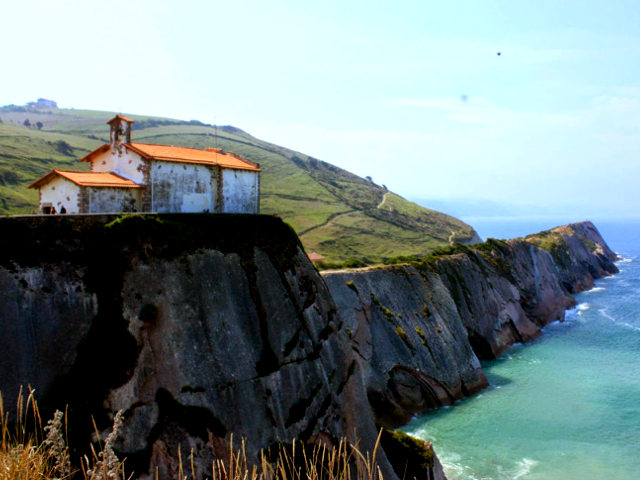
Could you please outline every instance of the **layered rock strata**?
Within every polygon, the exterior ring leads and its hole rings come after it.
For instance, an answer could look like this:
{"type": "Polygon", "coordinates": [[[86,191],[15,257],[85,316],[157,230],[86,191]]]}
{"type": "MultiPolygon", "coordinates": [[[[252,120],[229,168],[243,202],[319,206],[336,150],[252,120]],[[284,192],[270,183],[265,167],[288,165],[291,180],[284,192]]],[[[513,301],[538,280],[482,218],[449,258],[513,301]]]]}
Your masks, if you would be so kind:
{"type": "Polygon", "coordinates": [[[487,385],[487,380],[467,339],[467,332],[449,292],[438,275],[432,272],[421,274],[412,266],[393,266],[389,267],[338,272],[328,272],[323,275],[337,304],[363,373],[369,399],[379,423],[391,427],[407,422],[415,412],[453,403],[457,399],[475,392],[487,385]]]}
{"type": "Polygon", "coordinates": [[[486,380],[477,359],[494,359],[515,343],[533,340],[541,334],[541,328],[552,321],[563,320],[565,310],[576,304],[572,294],[592,287],[594,279],[617,272],[614,262],[615,256],[590,221],[561,227],[522,239],[503,241],[491,239],[475,246],[456,245],[436,252],[410,265],[322,272],[351,336],[377,422],[388,427],[396,427],[406,422],[412,415],[440,405],[446,405],[485,386],[486,380]]]}

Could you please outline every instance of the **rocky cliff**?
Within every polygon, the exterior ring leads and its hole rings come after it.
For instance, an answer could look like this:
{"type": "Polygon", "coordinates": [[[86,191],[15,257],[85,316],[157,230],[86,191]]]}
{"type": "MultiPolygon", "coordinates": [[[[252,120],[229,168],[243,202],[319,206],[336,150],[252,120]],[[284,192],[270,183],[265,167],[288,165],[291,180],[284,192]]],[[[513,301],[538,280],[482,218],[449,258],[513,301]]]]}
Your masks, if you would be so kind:
{"type": "Polygon", "coordinates": [[[362,370],[370,401],[379,423],[391,427],[406,423],[415,412],[453,403],[456,399],[475,392],[487,385],[487,381],[481,369],[480,364],[467,339],[467,332],[449,292],[438,275],[431,272],[420,273],[410,265],[325,273],[324,277],[337,304],[362,370]]]}
{"type": "Polygon", "coordinates": [[[414,414],[439,405],[446,405],[485,386],[486,380],[478,360],[495,358],[516,342],[526,342],[538,337],[543,326],[553,321],[563,319],[565,310],[576,304],[571,294],[591,287],[595,279],[618,271],[613,262],[616,257],[590,221],[560,227],[521,239],[503,241],[491,239],[475,246],[454,245],[434,252],[424,259],[414,259],[411,265],[328,272],[323,273],[350,335],[362,369],[369,399],[377,422],[388,427],[396,427],[404,423],[414,414]]]}
{"type": "MultiPolygon", "coordinates": [[[[92,415],[100,431],[108,431],[115,411],[124,410],[124,424],[117,446],[128,466],[144,477],[157,465],[162,479],[176,477],[178,447],[195,453],[197,474],[208,472],[212,459],[226,456],[231,435],[245,437],[249,456],[254,459],[260,449],[297,438],[307,442],[334,442],[344,436],[372,451],[380,427],[398,427],[412,415],[474,393],[488,384],[477,358],[494,358],[515,342],[535,339],[545,324],[563,318],[564,310],[575,303],[571,294],[592,286],[594,278],[615,272],[614,255],[590,222],[570,225],[521,239],[505,241],[492,240],[473,246],[454,245],[406,265],[323,273],[324,280],[307,259],[294,232],[278,219],[266,216],[198,215],[135,216],[119,218],[98,215],[0,218],[0,385],[6,406],[14,403],[20,385],[35,386],[44,412],[69,405],[70,444],[79,454],[92,437],[92,415]]],[[[428,455],[409,453],[405,440],[385,432],[378,460],[386,479],[393,480],[410,472],[420,478],[443,479],[442,469],[428,444],[428,455]]]]}
{"type": "MultiPolygon", "coordinates": [[[[149,476],[156,465],[161,478],[177,478],[177,449],[195,452],[197,476],[209,473],[213,458],[225,458],[231,435],[245,438],[249,457],[255,459],[259,450],[296,438],[306,442],[333,442],[347,436],[364,451],[372,451],[378,432],[348,334],[327,287],[305,255],[294,232],[277,218],[264,216],[169,215],[160,217],[56,216],[0,219],[3,235],[0,239],[0,383],[6,406],[14,403],[20,384],[35,387],[45,416],[53,409],[69,406],[70,444],[77,454],[90,443],[93,416],[100,431],[108,431],[115,411],[124,410],[124,424],[116,448],[138,475],[149,476]]],[[[378,458],[386,479],[394,479],[406,469],[402,444],[387,434],[378,458]],[[390,464],[383,449],[395,452],[390,464]]],[[[439,464],[429,449],[426,463],[416,467],[419,477],[443,478],[439,464]]]]}

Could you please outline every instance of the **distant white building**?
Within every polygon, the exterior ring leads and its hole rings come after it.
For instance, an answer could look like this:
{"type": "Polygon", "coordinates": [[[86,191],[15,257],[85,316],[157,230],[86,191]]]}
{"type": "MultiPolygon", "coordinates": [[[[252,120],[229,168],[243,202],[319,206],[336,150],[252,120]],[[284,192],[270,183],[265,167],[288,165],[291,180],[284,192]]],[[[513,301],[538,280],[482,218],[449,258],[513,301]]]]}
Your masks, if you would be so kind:
{"type": "Polygon", "coordinates": [[[80,160],[91,164],[90,172],[54,170],[32,183],[29,188],[38,188],[40,193],[39,210],[44,214],[62,213],[175,212],[251,213],[259,213],[260,168],[258,164],[244,159],[234,153],[225,153],[220,149],[208,148],[204,150],[182,147],[136,143],[131,143],[131,126],[134,121],[118,114],[108,122],[111,128],[109,144],[105,144],[80,160]]]}

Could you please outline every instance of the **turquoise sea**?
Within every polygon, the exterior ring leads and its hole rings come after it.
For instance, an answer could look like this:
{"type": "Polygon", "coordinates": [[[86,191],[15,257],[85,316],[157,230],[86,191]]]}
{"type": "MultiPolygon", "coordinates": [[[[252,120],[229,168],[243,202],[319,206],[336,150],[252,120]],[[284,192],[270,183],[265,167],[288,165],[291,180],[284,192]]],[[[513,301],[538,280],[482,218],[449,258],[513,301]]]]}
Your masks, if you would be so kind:
{"type": "MultiPolygon", "coordinates": [[[[516,345],[501,358],[483,365],[491,386],[479,394],[449,407],[416,418],[402,429],[432,442],[450,480],[509,480],[513,479],[540,480],[627,480],[640,478],[640,220],[630,221],[594,221],[609,246],[623,258],[618,264],[621,273],[597,281],[595,289],[577,295],[578,307],[567,312],[565,322],[548,324],[541,339],[525,345],[516,345]]],[[[508,238],[534,232],[567,222],[544,219],[532,220],[466,219],[484,237],[508,238]]]]}

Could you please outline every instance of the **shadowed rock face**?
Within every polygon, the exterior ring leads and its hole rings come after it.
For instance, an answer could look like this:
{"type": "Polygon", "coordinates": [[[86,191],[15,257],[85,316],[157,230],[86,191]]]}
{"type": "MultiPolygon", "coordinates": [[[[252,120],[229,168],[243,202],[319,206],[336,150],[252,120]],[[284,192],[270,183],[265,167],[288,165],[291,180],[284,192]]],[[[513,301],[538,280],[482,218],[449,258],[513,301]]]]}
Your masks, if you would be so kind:
{"type": "MultiPolygon", "coordinates": [[[[122,409],[134,420],[125,425],[124,439],[144,440],[139,456],[151,456],[157,464],[168,465],[177,448],[176,427],[186,430],[197,456],[221,457],[226,449],[219,452],[215,438],[225,438],[228,433],[241,433],[246,438],[250,456],[255,459],[259,448],[270,445],[278,439],[300,438],[305,441],[321,433],[346,434],[342,395],[349,378],[347,341],[325,286],[299,250],[291,269],[286,272],[278,271],[262,249],[256,248],[250,259],[213,250],[204,250],[170,261],[155,259],[135,263],[125,277],[122,290],[124,317],[139,349],[137,364],[130,379],[125,384],[109,391],[106,404],[114,411],[122,409]],[[249,272],[242,264],[251,261],[249,272]]],[[[126,445],[131,453],[137,445],[126,445]]],[[[204,465],[210,465],[212,457],[204,465]]]]}
{"type": "MultiPolygon", "coordinates": [[[[259,450],[291,439],[332,441],[345,436],[371,452],[378,433],[348,335],[326,285],[306,256],[293,232],[278,219],[262,216],[169,215],[160,217],[139,216],[105,225],[113,216],[1,219],[3,230],[15,233],[0,240],[1,330],[4,351],[0,373],[5,403],[13,404],[20,384],[35,386],[45,418],[54,409],[69,405],[71,445],[77,454],[88,445],[92,432],[91,415],[101,431],[106,432],[116,411],[124,410],[124,424],[116,446],[128,466],[145,477],[158,465],[160,478],[176,478],[178,446],[185,455],[194,450],[198,476],[208,473],[213,459],[227,456],[230,436],[246,438],[248,456],[255,459],[259,450]]],[[[378,455],[385,478],[397,478],[383,451],[378,455]]],[[[440,465],[435,457],[424,477],[443,478],[440,465]]]]}
{"type": "Polygon", "coordinates": [[[53,268],[46,265],[28,266],[24,268],[14,265],[0,267],[0,342],[2,350],[0,357],[0,387],[6,407],[14,407],[20,387],[30,385],[34,387],[50,385],[60,373],[69,369],[76,359],[78,344],[87,333],[98,308],[96,295],[85,290],[83,278],[87,270],[62,261],[53,268]]]}

